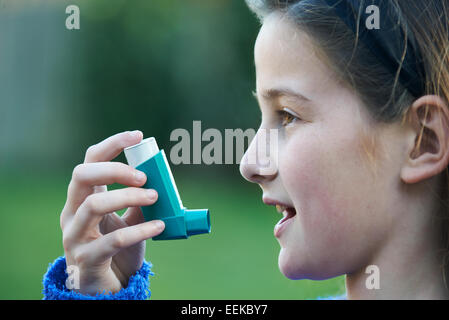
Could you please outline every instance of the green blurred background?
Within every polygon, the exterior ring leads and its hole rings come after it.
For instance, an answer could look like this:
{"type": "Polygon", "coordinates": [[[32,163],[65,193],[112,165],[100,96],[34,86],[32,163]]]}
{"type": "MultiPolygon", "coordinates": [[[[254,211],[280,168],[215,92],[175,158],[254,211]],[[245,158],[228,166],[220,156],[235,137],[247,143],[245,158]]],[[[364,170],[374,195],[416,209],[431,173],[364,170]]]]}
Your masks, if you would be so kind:
{"type": "MultiPolygon", "coordinates": [[[[191,133],[193,120],[201,120],[202,129],[217,128],[223,133],[225,128],[257,128],[260,120],[259,110],[251,93],[255,83],[253,48],[259,25],[242,0],[122,0],[56,1],[0,0],[0,176],[1,230],[0,299],[42,299],[42,277],[51,261],[63,254],[59,217],[73,167],[82,161],[87,147],[117,132],[136,129],[142,130],[145,136],[155,136],[167,153],[176,142],[170,141],[170,132],[177,128],[185,128],[191,133]],[[76,4],[81,12],[81,30],[67,30],[65,7],[76,4]]],[[[211,210],[212,233],[176,241],[147,242],[147,259],[153,263],[155,275],[151,280],[152,299],[311,299],[345,292],[343,277],[324,281],[290,281],[278,271],[277,260],[279,246],[273,235],[273,228],[279,217],[274,208],[263,205],[259,187],[246,182],[239,174],[238,165],[171,165],[172,169],[184,204],[190,208],[205,207],[211,210]]],[[[116,161],[126,161],[121,154],[116,161]]]]}

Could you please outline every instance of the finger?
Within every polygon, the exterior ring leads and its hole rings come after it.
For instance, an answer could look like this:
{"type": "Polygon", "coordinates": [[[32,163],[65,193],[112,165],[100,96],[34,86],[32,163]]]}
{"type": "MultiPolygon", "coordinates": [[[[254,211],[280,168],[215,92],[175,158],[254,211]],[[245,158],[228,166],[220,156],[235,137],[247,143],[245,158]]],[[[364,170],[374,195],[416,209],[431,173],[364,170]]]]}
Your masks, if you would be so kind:
{"type": "Polygon", "coordinates": [[[120,162],[96,162],[94,163],[86,163],[76,166],[73,172],[71,181],[69,185],[67,198],[68,208],[71,208],[73,214],[79,206],[89,194],[93,193],[93,186],[109,185],[110,184],[117,183],[129,186],[142,186],[146,181],[146,174],[120,162]]]}
{"type": "Polygon", "coordinates": [[[122,152],[124,148],[131,146],[138,143],[142,140],[143,136],[142,132],[138,130],[134,131],[130,131],[119,133],[108,138],[104,140],[99,143],[89,147],[86,153],[84,163],[92,162],[96,162],[109,161],[115,158],[122,152]]]}
{"type": "Polygon", "coordinates": [[[88,235],[90,231],[100,223],[104,215],[119,210],[130,207],[153,205],[157,200],[157,192],[152,189],[147,189],[130,187],[89,195],[81,205],[76,213],[72,223],[73,227],[72,232],[80,238],[84,235],[88,235]]]}
{"type": "Polygon", "coordinates": [[[115,183],[131,186],[142,186],[146,180],[146,176],[144,172],[135,169],[130,166],[120,162],[96,162],[94,163],[86,163],[76,166],[72,175],[72,182],[77,186],[92,186],[107,185],[115,183]]]}
{"type": "Polygon", "coordinates": [[[145,222],[145,220],[141,210],[140,207],[131,207],[129,208],[128,208],[124,214],[123,213],[122,220],[129,226],[130,226],[145,222]]]}
{"type": "Polygon", "coordinates": [[[118,229],[123,228],[128,226],[118,214],[114,212],[114,213],[107,214],[101,221],[99,225],[99,230],[101,234],[106,234],[110,232],[112,232],[118,229]]]}
{"type": "Polygon", "coordinates": [[[91,259],[90,263],[96,263],[105,261],[116,254],[121,250],[137,244],[140,242],[156,236],[160,234],[164,230],[165,226],[164,222],[161,220],[154,220],[144,223],[119,229],[113,232],[107,234],[89,243],[84,250],[89,250],[89,252],[94,253],[90,255],[91,259]]]}

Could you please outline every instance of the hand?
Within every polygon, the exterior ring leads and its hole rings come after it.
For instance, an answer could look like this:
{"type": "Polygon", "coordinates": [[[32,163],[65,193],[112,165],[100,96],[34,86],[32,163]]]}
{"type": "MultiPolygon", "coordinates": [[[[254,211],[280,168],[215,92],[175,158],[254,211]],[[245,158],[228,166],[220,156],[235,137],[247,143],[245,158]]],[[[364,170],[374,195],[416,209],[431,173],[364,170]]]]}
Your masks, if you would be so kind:
{"type": "Polygon", "coordinates": [[[141,268],[145,252],[145,240],[158,235],[164,230],[165,226],[161,220],[145,222],[139,206],[153,205],[157,200],[157,192],[152,189],[139,188],[146,182],[146,174],[122,163],[110,161],[120,154],[124,148],[139,143],[143,137],[142,132],[138,131],[120,133],[110,137],[99,143],[88,148],[85,157],[84,163],[75,167],[68,189],[67,200],[60,217],[60,223],[63,234],[63,244],[67,266],[74,265],[78,267],[80,280],[80,287],[77,291],[83,294],[89,294],[93,295],[104,290],[114,293],[127,286],[129,278],[141,268]],[[122,189],[107,191],[107,184],[118,183],[129,187],[122,189]],[[128,208],[121,218],[113,211],[128,208]]]}

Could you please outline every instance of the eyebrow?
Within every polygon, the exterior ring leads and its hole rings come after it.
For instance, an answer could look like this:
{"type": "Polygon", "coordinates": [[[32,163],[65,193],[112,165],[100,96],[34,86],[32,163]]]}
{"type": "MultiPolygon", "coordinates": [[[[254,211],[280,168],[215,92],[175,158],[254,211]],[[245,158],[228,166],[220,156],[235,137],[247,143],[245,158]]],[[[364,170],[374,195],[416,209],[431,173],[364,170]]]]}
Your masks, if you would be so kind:
{"type": "MultiPolygon", "coordinates": [[[[261,92],[261,96],[265,98],[265,99],[272,100],[279,97],[284,96],[291,96],[305,102],[310,102],[311,100],[303,95],[289,88],[271,88],[261,92]]],[[[257,92],[253,90],[253,95],[257,98],[257,92]]]]}

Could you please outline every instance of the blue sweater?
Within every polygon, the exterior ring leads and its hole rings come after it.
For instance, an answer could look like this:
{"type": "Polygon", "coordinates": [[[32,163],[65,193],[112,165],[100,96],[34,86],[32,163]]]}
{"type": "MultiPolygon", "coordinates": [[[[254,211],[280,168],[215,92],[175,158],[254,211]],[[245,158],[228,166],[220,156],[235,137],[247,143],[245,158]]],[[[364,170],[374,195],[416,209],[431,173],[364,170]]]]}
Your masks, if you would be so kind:
{"type": "Polygon", "coordinates": [[[114,294],[110,292],[97,293],[95,296],[85,295],[72,291],[67,288],[65,283],[67,278],[65,257],[62,256],[56,259],[53,263],[49,265],[48,269],[43,279],[43,290],[44,300],[144,300],[148,299],[151,295],[149,288],[149,276],[154,274],[151,270],[152,264],[144,261],[142,267],[129,280],[127,287],[114,294]]]}

